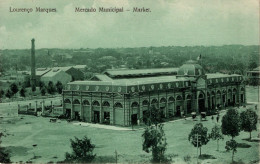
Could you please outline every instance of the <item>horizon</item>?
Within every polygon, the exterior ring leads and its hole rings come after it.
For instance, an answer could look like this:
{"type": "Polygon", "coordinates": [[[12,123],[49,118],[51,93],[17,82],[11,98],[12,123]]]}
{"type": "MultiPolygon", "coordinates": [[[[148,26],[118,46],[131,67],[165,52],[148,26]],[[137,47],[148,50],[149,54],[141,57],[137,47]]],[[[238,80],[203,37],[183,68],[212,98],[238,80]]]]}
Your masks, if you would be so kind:
{"type": "MultiPolygon", "coordinates": [[[[166,46],[154,46],[138,47],[102,47],[92,48],[88,47],[82,48],[84,47],[80,48],[54,48],[56,47],[52,48],[38,48],[36,47],[37,45],[35,41],[35,48],[36,50],[53,49],[63,49],[72,50],[89,49],[94,49],[92,50],[99,49],[125,49],[130,48],[131,50],[131,48],[135,49],[136,48],[154,48],[171,47],[179,47],[183,48],[188,47],[215,47],[232,46],[258,46],[260,45],[256,45],[252,44],[250,45],[234,44],[217,45],[192,45],[178,46],[174,45],[170,46],[172,45],[166,46]]],[[[20,48],[14,49],[0,49],[0,50],[4,51],[2,50],[29,50],[32,48],[30,47],[28,48],[22,48],[18,49],[20,48]]]]}

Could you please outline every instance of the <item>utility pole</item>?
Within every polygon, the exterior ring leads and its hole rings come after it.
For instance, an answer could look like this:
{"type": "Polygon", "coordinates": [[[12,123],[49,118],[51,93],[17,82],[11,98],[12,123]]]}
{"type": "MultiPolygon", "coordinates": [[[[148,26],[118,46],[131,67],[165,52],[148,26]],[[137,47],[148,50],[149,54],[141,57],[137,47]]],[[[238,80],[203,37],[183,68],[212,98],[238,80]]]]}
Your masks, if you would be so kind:
{"type": "Polygon", "coordinates": [[[201,135],[197,134],[196,133],[197,143],[197,164],[198,164],[198,151],[200,139],[201,135]]]}
{"type": "Polygon", "coordinates": [[[117,157],[118,155],[116,149],[115,151],[115,158],[116,162],[114,163],[117,163],[117,157]]]}

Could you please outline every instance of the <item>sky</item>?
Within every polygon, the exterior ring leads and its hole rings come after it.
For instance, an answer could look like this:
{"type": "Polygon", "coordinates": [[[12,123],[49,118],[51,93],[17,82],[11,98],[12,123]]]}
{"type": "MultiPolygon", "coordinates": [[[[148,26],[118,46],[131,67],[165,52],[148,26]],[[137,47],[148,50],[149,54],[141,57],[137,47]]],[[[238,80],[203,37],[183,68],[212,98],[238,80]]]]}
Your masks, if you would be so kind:
{"type": "Polygon", "coordinates": [[[0,0],[0,49],[26,49],[30,48],[30,39],[35,38],[36,42],[36,48],[100,48],[137,47],[162,46],[184,46],[205,45],[203,46],[236,44],[249,45],[259,45],[259,0],[0,0]],[[92,7],[97,9],[100,7],[122,7],[131,11],[120,13],[75,13],[75,7],[90,8],[92,7]],[[9,12],[10,8],[33,8],[37,7],[48,8],[57,8],[57,13],[19,13],[9,12]],[[147,13],[132,13],[133,7],[141,7],[150,8],[151,12],[147,13]]]}

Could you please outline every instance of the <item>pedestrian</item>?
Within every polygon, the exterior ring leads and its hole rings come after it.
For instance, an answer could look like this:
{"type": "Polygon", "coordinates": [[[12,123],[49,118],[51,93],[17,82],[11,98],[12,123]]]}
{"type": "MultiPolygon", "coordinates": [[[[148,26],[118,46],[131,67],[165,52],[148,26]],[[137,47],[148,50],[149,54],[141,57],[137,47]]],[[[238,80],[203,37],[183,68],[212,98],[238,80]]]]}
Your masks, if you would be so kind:
{"type": "Polygon", "coordinates": [[[216,119],[218,123],[219,119],[219,114],[218,114],[216,119]]]}
{"type": "Polygon", "coordinates": [[[255,110],[257,110],[257,105],[255,105],[255,110]]]}
{"type": "Polygon", "coordinates": [[[214,120],[214,116],[212,114],[211,120],[212,118],[212,123],[214,120]]]}

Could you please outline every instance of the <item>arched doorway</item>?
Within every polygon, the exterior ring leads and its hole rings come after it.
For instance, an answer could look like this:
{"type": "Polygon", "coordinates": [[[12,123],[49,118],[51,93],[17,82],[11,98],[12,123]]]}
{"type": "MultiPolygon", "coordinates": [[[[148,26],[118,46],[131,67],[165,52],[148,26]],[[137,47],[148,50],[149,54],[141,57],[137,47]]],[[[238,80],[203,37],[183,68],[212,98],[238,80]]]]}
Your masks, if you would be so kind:
{"type": "Polygon", "coordinates": [[[99,123],[100,121],[100,103],[99,102],[95,100],[96,101],[93,101],[92,105],[94,113],[94,123],[99,123]]]}
{"type": "Polygon", "coordinates": [[[160,101],[160,114],[162,117],[166,117],[166,104],[167,100],[165,98],[161,98],[160,101]]]}
{"type": "Polygon", "coordinates": [[[235,106],[237,102],[237,98],[236,97],[237,91],[235,87],[233,90],[233,106],[235,106]]]}
{"type": "Polygon", "coordinates": [[[205,95],[202,93],[200,93],[198,97],[198,101],[199,113],[204,112],[206,111],[205,104],[205,95]]]}
{"type": "Polygon", "coordinates": [[[222,90],[222,99],[223,107],[226,107],[227,106],[226,99],[226,90],[222,90]]]}
{"type": "Polygon", "coordinates": [[[131,106],[132,110],[131,119],[131,125],[137,125],[138,116],[138,112],[139,104],[137,102],[133,102],[131,106]]]}
{"type": "Polygon", "coordinates": [[[211,93],[211,106],[214,111],[215,108],[215,92],[213,90],[211,93]]]}
{"type": "Polygon", "coordinates": [[[192,98],[191,95],[187,95],[186,99],[187,105],[187,114],[191,113],[192,111],[192,100],[191,102],[192,98]]]}
{"type": "Polygon", "coordinates": [[[106,124],[109,124],[110,122],[110,103],[108,101],[104,101],[102,104],[102,113],[101,114],[102,118],[102,122],[106,124]]]}
{"type": "Polygon", "coordinates": [[[183,100],[182,96],[178,95],[176,98],[176,116],[181,116],[182,114],[182,108],[183,100]]]}
{"type": "Polygon", "coordinates": [[[169,97],[168,102],[168,113],[169,117],[173,117],[174,115],[174,109],[175,111],[174,106],[175,101],[174,97],[170,96],[172,97],[169,97]]]}
{"type": "Polygon", "coordinates": [[[227,98],[227,105],[229,106],[233,105],[232,96],[232,90],[230,89],[228,89],[227,98]]]}
{"type": "Polygon", "coordinates": [[[218,108],[221,106],[221,92],[222,91],[218,90],[216,96],[216,101],[217,103],[216,104],[218,108]]]}

